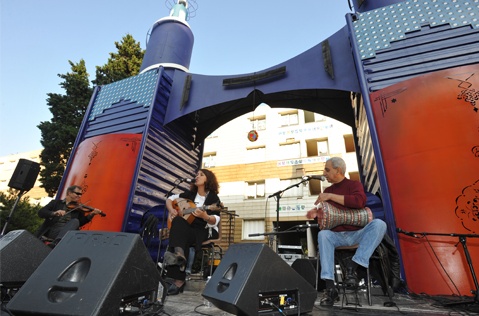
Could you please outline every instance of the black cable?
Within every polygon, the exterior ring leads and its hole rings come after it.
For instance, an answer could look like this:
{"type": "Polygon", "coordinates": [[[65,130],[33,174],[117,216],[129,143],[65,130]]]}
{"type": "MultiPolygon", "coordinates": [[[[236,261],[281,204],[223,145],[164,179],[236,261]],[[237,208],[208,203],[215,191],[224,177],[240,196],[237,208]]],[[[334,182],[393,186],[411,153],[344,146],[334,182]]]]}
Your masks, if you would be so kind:
{"type": "Polygon", "coordinates": [[[201,315],[210,316],[215,316],[215,314],[211,314],[203,313],[197,310],[199,307],[204,306],[206,307],[206,305],[202,303],[202,304],[199,305],[195,307],[194,311],[199,314],[201,315]]]}
{"type": "Polygon", "coordinates": [[[423,235],[426,240],[436,259],[440,265],[444,272],[451,282],[453,286],[454,286],[460,297],[462,297],[462,296],[459,290],[454,282],[443,265],[435,251],[426,235],[423,235]]]}

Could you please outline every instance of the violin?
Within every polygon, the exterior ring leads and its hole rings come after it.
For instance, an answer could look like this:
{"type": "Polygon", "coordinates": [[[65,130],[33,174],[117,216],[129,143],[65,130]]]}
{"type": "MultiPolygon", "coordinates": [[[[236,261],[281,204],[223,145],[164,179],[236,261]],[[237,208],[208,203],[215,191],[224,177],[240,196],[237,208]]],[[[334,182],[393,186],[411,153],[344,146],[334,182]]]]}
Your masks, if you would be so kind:
{"type": "MultiPolygon", "coordinates": [[[[73,211],[78,210],[85,212],[91,212],[95,210],[95,208],[87,205],[71,201],[73,202],[69,202],[66,206],[67,207],[69,211],[67,212],[69,213],[73,211]]],[[[100,210],[99,209],[100,213],[98,215],[102,216],[100,217],[104,217],[107,215],[100,210]]]]}

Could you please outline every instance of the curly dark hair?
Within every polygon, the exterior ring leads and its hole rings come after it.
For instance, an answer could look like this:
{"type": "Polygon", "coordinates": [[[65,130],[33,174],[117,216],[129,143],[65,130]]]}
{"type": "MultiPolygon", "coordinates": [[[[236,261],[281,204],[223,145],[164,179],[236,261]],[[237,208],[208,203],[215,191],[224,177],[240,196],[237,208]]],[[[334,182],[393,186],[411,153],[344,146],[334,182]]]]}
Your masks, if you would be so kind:
{"type": "MultiPolygon", "coordinates": [[[[220,187],[215,174],[211,171],[207,169],[199,169],[198,172],[200,172],[200,171],[205,174],[207,179],[205,185],[205,189],[208,193],[208,191],[214,192],[216,194],[220,193],[219,192],[219,187],[220,187]]],[[[190,187],[190,191],[197,192],[197,188],[195,184],[193,182],[190,187]]]]}

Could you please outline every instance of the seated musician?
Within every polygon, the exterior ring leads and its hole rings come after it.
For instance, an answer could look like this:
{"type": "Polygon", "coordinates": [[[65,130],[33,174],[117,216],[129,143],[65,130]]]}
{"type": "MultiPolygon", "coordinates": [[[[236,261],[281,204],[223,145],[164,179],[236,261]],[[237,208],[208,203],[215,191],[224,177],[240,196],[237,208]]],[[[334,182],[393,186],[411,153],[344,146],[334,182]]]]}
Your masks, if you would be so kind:
{"type": "Polygon", "coordinates": [[[164,263],[167,267],[166,277],[171,280],[168,289],[168,295],[176,295],[182,292],[185,286],[185,281],[186,275],[185,268],[187,261],[190,247],[193,246],[199,251],[203,242],[209,239],[214,239],[218,238],[218,225],[220,221],[220,212],[215,210],[220,203],[218,195],[219,191],[219,185],[213,172],[206,169],[200,169],[195,178],[195,182],[191,184],[190,190],[185,192],[168,197],[166,204],[169,214],[169,218],[172,218],[169,236],[169,245],[164,257],[164,263]],[[175,208],[175,202],[184,199],[193,201],[196,208],[191,214],[183,216],[177,216],[182,214],[180,209],[175,208]]]}
{"type": "MultiPolygon", "coordinates": [[[[374,219],[364,227],[345,225],[337,226],[328,230],[320,230],[318,234],[318,246],[321,269],[320,278],[325,281],[326,287],[323,296],[320,301],[320,305],[328,307],[333,306],[335,301],[339,301],[339,295],[334,283],[334,260],[335,248],[341,246],[348,246],[359,245],[353,257],[351,262],[347,267],[344,281],[346,285],[357,286],[358,280],[356,269],[358,265],[365,267],[369,267],[369,259],[377,247],[381,242],[386,232],[387,227],[385,222],[379,219],[374,219]]],[[[321,215],[320,207],[322,202],[327,202],[335,206],[340,209],[357,209],[364,208],[366,204],[366,197],[363,186],[360,182],[345,178],[346,165],[343,159],[338,157],[334,157],[326,161],[325,168],[323,174],[332,185],[324,190],[318,197],[315,203],[316,207],[308,211],[306,215],[307,219],[314,219],[321,215]]]]}
{"type": "Polygon", "coordinates": [[[65,199],[59,200],[53,200],[38,211],[38,216],[45,219],[43,223],[37,231],[35,235],[39,238],[43,236],[54,241],[48,245],[53,248],[55,246],[67,232],[71,230],[77,230],[84,225],[90,222],[96,214],[103,214],[101,210],[95,208],[87,213],[85,213],[79,202],[82,194],[82,188],[77,185],[71,185],[67,190],[65,199]]]}

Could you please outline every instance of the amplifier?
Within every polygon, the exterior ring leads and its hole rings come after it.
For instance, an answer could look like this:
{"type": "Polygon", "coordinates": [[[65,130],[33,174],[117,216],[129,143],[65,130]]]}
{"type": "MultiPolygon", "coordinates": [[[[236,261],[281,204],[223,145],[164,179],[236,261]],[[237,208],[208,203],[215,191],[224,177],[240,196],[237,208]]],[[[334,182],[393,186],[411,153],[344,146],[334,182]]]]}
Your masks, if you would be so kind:
{"type": "Polygon", "coordinates": [[[304,258],[304,255],[303,250],[301,246],[291,245],[278,245],[278,255],[291,266],[292,264],[295,260],[304,258]]]}

